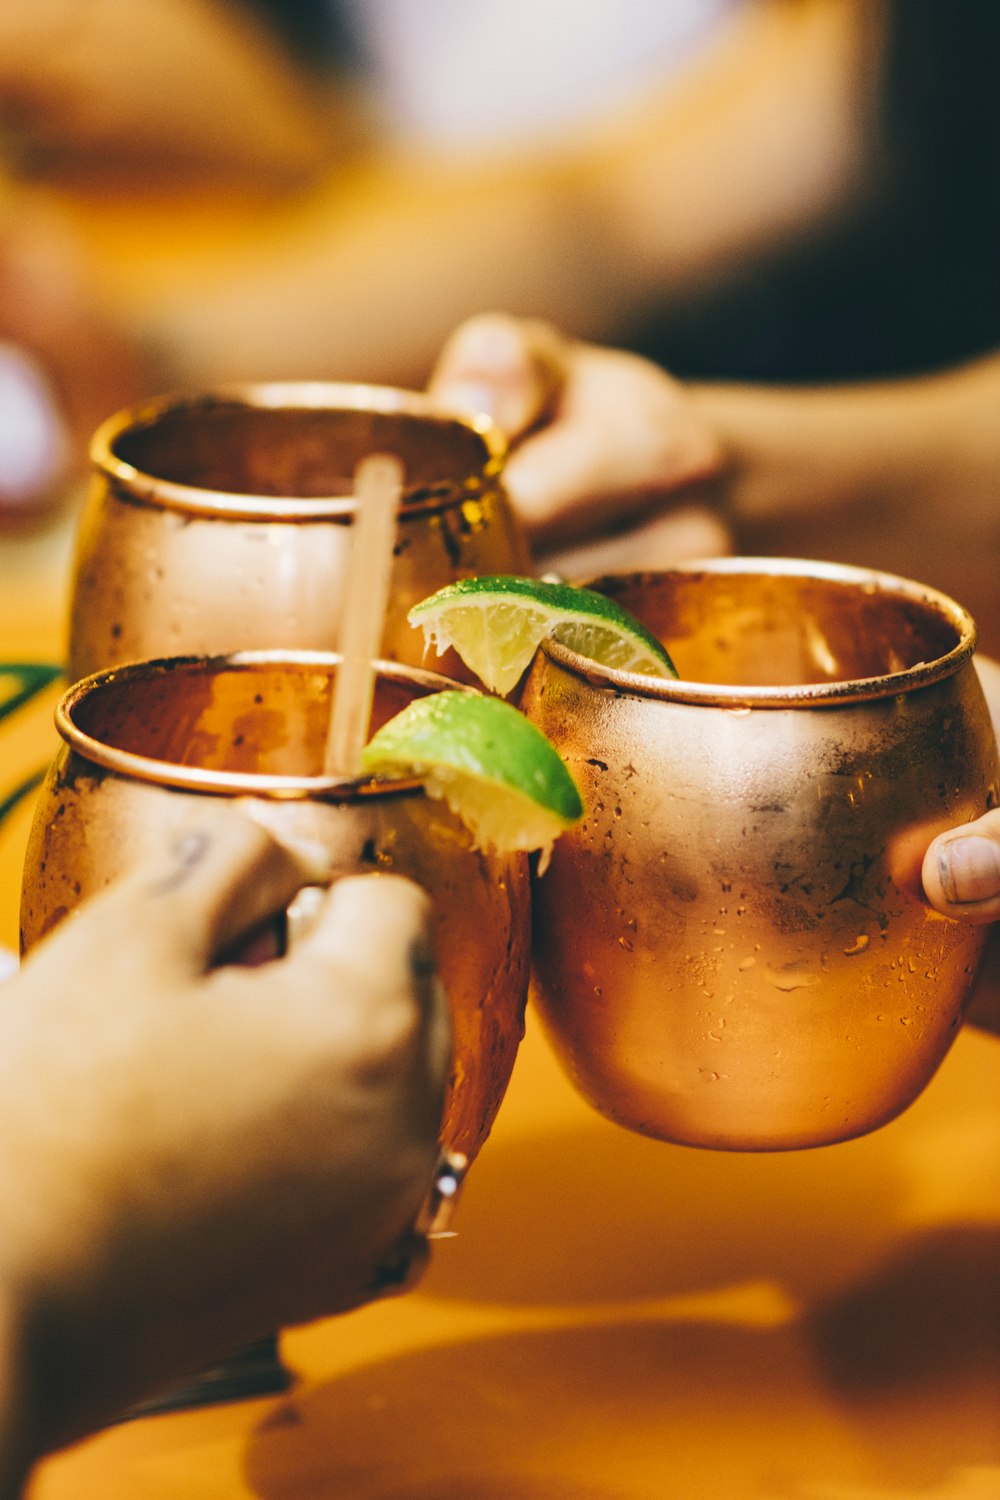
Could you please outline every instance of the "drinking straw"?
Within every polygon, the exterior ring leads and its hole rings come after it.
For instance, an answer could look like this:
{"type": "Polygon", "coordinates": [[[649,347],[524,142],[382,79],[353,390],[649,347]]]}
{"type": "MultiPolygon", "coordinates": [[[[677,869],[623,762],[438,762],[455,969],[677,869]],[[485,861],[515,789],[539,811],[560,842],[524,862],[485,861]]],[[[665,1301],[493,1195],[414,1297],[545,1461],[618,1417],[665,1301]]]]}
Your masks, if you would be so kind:
{"type": "Polygon", "coordinates": [[[361,755],[367,736],[375,685],[375,661],[383,633],[396,532],[396,518],[403,486],[403,465],[392,455],[375,453],[363,459],[355,469],[354,484],[356,515],[349,573],[344,599],[341,635],[342,660],[335,677],[324,763],[324,775],[359,775],[361,755]]]}

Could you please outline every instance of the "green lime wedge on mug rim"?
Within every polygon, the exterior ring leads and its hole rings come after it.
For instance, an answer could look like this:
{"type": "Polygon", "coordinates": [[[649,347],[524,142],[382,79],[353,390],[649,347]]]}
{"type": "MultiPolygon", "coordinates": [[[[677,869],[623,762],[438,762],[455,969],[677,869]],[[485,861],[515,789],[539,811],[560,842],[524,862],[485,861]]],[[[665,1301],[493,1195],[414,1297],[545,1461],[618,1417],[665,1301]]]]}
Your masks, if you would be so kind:
{"type": "Polygon", "coordinates": [[[445,587],[412,608],[407,616],[412,625],[422,627],[428,647],[433,645],[440,655],[451,645],[489,691],[504,695],[512,690],[544,639],[552,637],[603,666],[660,677],[676,678],[678,674],[665,648],[643,625],[617,603],[597,592],[567,584],[505,575],[492,575],[464,579],[445,587]]]}
{"type": "Polygon", "coordinates": [[[470,691],[446,691],[415,700],[379,729],[362,752],[362,768],[368,775],[420,776],[429,795],[443,799],[469,828],[477,845],[503,851],[549,849],[556,837],[582,817],[583,808],[577,787],[553,745],[531,722],[508,703],[470,691]]]}

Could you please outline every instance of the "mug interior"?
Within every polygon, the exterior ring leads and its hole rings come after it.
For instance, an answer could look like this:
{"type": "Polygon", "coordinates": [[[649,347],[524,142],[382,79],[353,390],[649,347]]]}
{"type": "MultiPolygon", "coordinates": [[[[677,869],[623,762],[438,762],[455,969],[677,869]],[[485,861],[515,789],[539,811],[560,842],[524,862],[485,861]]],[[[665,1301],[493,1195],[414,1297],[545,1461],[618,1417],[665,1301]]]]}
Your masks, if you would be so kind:
{"type": "Polygon", "coordinates": [[[155,480],[226,494],[309,499],[352,496],[352,474],[362,458],[376,451],[398,454],[404,460],[408,493],[464,484],[483,470],[492,455],[481,433],[456,418],[415,412],[327,407],[253,405],[239,400],[216,399],[153,409],[110,439],[110,456],[155,480]]]}
{"type": "MultiPolygon", "coordinates": [[[[102,675],[73,689],[64,701],[70,739],[77,730],[94,743],[73,746],[96,760],[107,750],[116,766],[123,755],[161,764],[164,769],[186,767],[238,777],[324,778],[323,762],[336,664],[330,661],[232,659],[182,659],[133,667],[102,675]]],[[[436,679],[433,674],[410,674],[389,666],[377,678],[369,735],[416,698],[454,684],[436,679]]]]}
{"type": "Polygon", "coordinates": [[[591,584],[635,614],[669,650],[682,680],[705,684],[783,688],[881,679],[930,666],[964,646],[974,646],[974,628],[969,615],[945,596],[902,579],[847,568],[809,571],[787,571],[780,561],[737,565],[728,560],[717,567],[605,577],[591,584]]]}

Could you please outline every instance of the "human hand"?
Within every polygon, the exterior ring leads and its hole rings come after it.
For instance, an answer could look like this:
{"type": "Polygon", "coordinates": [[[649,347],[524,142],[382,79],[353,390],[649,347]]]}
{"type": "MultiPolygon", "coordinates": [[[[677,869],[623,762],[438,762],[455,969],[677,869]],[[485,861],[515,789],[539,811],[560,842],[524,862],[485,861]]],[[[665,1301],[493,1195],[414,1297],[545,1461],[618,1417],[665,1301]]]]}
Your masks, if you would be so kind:
{"type": "MultiPolygon", "coordinates": [[[[1000,923],[1000,810],[993,810],[972,822],[940,834],[931,844],[924,857],[922,873],[923,889],[929,904],[944,915],[979,925],[1000,923]]],[[[1000,926],[994,925],[988,940],[982,967],[978,976],[966,1019],[973,1027],[1000,1036],[1000,926]]]]}
{"type": "Polygon", "coordinates": [[[511,499],[527,531],[539,565],[575,578],[606,571],[667,566],[687,558],[717,555],[731,550],[727,527],[710,507],[712,482],[721,473],[722,455],[716,440],[679,383],[644,358],[571,340],[546,323],[489,313],[462,324],[445,346],[428,387],[440,407],[488,412],[515,444],[504,477],[511,499]]]}
{"type": "MultiPolygon", "coordinates": [[[[925,853],[922,868],[922,885],[929,903],[943,914],[978,924],[1000,921],[1000,813],[999,809],[988,812],[977,820],[943,832],[934,839],[925,853]]],[[[975,658],[976,668],[998,740],[1000,736],[1000,663],[980,653],[975,658]]]]}
{"type": "Polygon", "coordinates": [[[433,1174],[450,1047],[447,1008],[429,956],[427,897],[407,880],[379,875],[342,880],[329,891],[316,923],[288,956],[250,969],[220,960],[320,873],[239,813],[206,814],[147,862],[70,918],[28,957],[20,975],[0,987],[0,1079],[5,1121],[0,1147],[0,1331],[13,1320],[20,1390],[37,1394],[31,1456],[108,1419],[145,1394],[276,1327],[356,1305],[379,1291],[378,1265],[398,1262],[433,1174]]]}
{"type": "MultiPolygon", "coordinates": [[[[996,809],[969,823],[944,831],[933,840],[924,855],[921,875],[923,890],[929,904],[944,915],[981,925],[1000,922],[1000,809],[996,809]]],[[[1000,926],[993,927],[967,1018],[972,1025],[1000,1036],[1000,926]]],[[[978,654],[976,665],[996,731],[1000,728],[1000,663],[978,654]]]]}
{"type": "Polygon", "coordinates": [[[977,924],[993,923],[1000,919],[1000,810],[993,810],[972,822],[950,830],[934,839],[924,858],[922,870],[923,889],[930,905],[943,914],[977,924]]]}

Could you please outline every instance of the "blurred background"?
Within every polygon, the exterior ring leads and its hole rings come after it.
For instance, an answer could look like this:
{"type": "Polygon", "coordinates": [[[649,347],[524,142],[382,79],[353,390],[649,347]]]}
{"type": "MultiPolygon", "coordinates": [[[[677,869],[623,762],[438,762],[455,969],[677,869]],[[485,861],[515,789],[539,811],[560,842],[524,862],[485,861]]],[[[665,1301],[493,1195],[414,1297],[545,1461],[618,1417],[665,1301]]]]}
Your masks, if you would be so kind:
{"type": "Polygon", "coordinates": [[[993,79],[1000,15],[987,0],[523,0],[117,0],[8,0],[0,9],[0,513],[7,528],[47,525],[76,491],[89,435],[103,416],[150,393],[232,380],[324,377],[422,384],[444,339],[462,317],[490,308],[546,317],[579,336],[638,349],[681,376],[794,382],[844,380],[940,368],[1000,344],[1000,198],[997,181],[1000,111],[993,79]]]}

